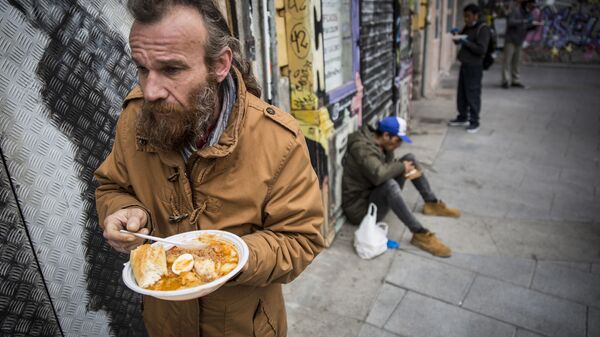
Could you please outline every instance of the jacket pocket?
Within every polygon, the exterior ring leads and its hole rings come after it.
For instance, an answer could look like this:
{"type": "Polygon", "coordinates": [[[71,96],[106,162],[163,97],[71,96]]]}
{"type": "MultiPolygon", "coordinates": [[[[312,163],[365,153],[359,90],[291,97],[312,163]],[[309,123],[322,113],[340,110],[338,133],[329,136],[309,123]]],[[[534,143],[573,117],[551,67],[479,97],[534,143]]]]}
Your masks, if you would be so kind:
{"type": "Polygon", "coordinates": [[[253,318],[253,328],[255,337],[269,337],[273,336],[273,337],[277,335],[276,330],[271,321],[266,311],[265,310],[263,301],[259,299],[259,304],[253,318]]]}

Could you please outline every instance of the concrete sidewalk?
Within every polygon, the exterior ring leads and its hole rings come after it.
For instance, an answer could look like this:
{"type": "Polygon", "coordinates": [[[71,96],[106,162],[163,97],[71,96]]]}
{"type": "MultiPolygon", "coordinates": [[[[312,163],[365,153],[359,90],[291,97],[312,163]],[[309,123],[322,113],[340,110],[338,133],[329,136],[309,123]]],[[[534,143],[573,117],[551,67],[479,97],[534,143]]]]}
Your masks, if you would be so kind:
{"type": "MultiPolygon", "coordinates": [[[[460,207],[465,213],[459,220],[416,215],[424,225],[439,235],[455,252],[449,259],[434,258],[409,244],[410,234],[392,213],[384,220],[390,224],[390,239],[401,241],[401,248],[368,261],[360,260],[353,251],[352,242],[355,227],[344,225],[330,249],[323,252],[300,278],[285,287],[289,323],[289,336],[308,336],[501,337],[569,336],[600,337],[600,149],[600,68],[523,67],[523,80],[531,86],[527,90],[501,89],[498,65],[484,75],[482,126],[478,134],[467,134],[463,128],[446,128],[445,123],[455,115],[454,91],[456,71],[444,80],[436,98],[415,102],[414,145],[403,147],[401,151],[414,153],[428,166],[427,175],[436,194],[450,205],[460,207]]],[[[413,186],[405,188],[405,196],[417,212],[423,207],[413,186]]]]}

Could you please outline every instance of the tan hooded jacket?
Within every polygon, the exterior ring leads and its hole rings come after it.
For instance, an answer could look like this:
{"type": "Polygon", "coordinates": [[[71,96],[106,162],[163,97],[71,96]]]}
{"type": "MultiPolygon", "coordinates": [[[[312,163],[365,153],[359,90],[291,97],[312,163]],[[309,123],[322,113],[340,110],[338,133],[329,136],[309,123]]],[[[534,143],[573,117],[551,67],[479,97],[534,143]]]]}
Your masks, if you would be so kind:
{"type": "Polygon", "coordinates": [[[137,206],[148,211],[151,235],[163,237],[198,229],[221,229],[242,236],[250,250],[247,270],[212,294],[195,300],[176,302],[163,301],[150,297],[144,297],[143,316],[150,336],[285,336],[287,332],[286,315],[281,284],[292,281],[307,267],[324,246],[320,228],[323,222],[323,213],[318,181],[310,162],[305,140],[294,118],[247,92],[243,81],[237,80],[237,100],[229,119],[227,127],[216,145],[201,149],[190,158],[187,167],[180,153],[160,151],[150,145],[136,133],[136,119],[143,102],[143,93],[136,87],[125,100],[123,112],[117,124],[116,138],[112,151],[95,173],[100,185],[96,192],[99,221],[103,222],[106,216],[122,208],[137,206]]]}

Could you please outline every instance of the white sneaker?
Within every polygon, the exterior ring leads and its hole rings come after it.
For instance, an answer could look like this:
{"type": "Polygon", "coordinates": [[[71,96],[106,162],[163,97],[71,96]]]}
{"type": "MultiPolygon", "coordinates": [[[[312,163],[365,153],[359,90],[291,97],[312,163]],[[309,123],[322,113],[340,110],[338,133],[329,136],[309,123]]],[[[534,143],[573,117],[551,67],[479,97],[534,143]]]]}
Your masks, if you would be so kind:
{"type": "Polygon", "coordinates": [[[476,125],[470,124],[466,129],[468,133],[477,133],[479,130],[479,125],[476,125]]]}
{"type": "Polygon", "coordinates": [[[457,118],[450,120],[448,123],[449,126],[468,126],[469,124],[469,122],[465,120],[461,120],[457,118]]]}

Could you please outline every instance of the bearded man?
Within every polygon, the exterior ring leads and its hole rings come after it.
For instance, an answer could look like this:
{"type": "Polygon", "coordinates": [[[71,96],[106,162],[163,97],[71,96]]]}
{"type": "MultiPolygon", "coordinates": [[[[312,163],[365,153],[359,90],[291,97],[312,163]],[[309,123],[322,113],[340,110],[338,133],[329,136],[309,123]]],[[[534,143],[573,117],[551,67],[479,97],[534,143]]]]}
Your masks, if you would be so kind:
{"type": "Polygon", "coordinates": [[[117,125],[115,142],[111,153],[95,173],[100,185],[96,191],[98,215],[106,240],[117,251],[128,252],[143,242],[127,234],[118,233],[121,229],[163,237],[199,229],[217,229],[229,231],[242,237],[250,249],[248,262],[236,277],[218,290],[202,298],[175,303],[144,296],[143,315],[149,336],[286,336],[286,316],[281,284],[291,281],[303,271],[324,246],[320,228],[323,221],[323,212],[317,178],[311,165],[304,137],[293,117],[259,99],[260,92],[248,63],[241,58],[239,42],[230,35],[226,21],[212,0],[129,0],[128,7],[134,18],[129,41],[133,59],[138,66],[139,84],[125,99],[124,108],[117,125]]]}

